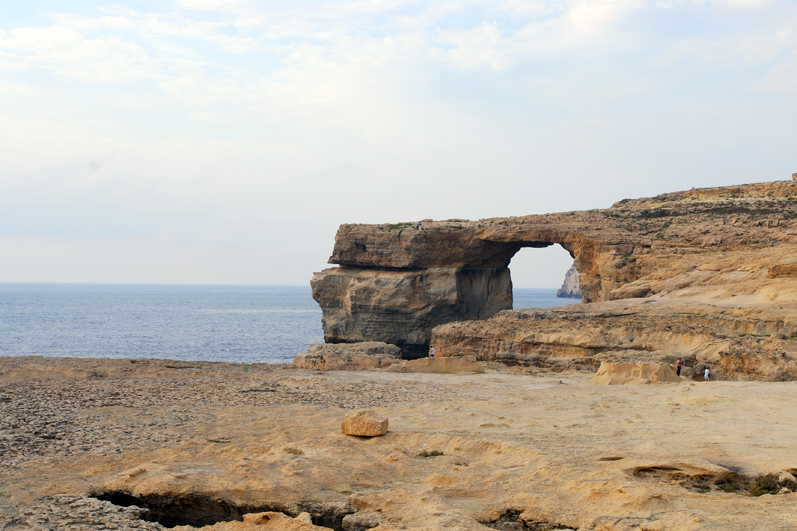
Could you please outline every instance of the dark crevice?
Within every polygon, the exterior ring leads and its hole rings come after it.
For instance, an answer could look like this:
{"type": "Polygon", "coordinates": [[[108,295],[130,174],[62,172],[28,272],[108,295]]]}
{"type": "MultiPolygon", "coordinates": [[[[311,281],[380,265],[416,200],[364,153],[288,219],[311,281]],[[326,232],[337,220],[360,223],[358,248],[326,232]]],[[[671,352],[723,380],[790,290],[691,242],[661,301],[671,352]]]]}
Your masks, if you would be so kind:
{"type": "MultiPolygon", "coordinates": [[[[783,488],[784,493],[797,491],[797,483],[786,477],[782,479],[778,474],[766,474],[758,476],[750,476],[740,473],[741,468],[727,465],[720,465],[728,471],[723,473],[716,473],[690,474],[674,467],[664,466],[640,467],[630,470],[631,474],[637,478],[658,480],[677,483],[682,487],[697,493],[706,494],[719,491],[744,495],[760,496],[764,494],[778,495],[783,488]]],[[[794,469],[786,470],[792,475],[794,469]]]]}
{"type": "Polygon", "coordinates": [[[538,531],[561,530],[577,530],[575,528],[554,522],[548,521],[540,521],[522,520],[520,517],[523,511],[519,510],[507,510],[496,520],[489,522],[482,522],[486,527],[503,531],[538,531]]]}
{"type": "Polygon", "coordinates": [[[169,496],[148,495],[144,496],[135,496],[123,491],[111,491],[92,494],[94,498],[112,503],[124,507],[136,506],[142,509],[139,517],[143,520],[158,523],[168,528],[183,525],[199,527],[230,521],[243,521],[243,514],[266,512],[281,512],[293,518],[304,511],[310,514],[314,525],[324,527],[338,531],[344,531],[343,520],[346,516],[357,511],[350,505],[307,501],[291,507],[280,504],[260,505],[237,504],[229,501],[198,494],[169,496]]]}

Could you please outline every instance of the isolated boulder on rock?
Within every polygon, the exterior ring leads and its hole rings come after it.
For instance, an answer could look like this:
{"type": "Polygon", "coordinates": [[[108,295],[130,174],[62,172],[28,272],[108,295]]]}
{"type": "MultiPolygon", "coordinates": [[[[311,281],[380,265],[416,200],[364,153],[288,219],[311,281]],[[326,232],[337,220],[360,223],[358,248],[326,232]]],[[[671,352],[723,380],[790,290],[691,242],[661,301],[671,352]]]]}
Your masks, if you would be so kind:
{"type": "Polygon", "coordinates": [[[349,412],[345,417],[342,423],[342,430],[345,434],[364,437],[372,437],[384,435],[387,431],[389,421],[387,417],[383,417],[372,410],[366,410],[357,412],[349,412]]]}
{"type": "Polygon", "coordinates": [[[675,383],[680,382],[680,378],[675,371],[670,365],[653,363],[614,363],[605,361],[601,363],[597,374],[592,378],[591,383],[609,385],[639,384],[660,383],[675,383]]]}

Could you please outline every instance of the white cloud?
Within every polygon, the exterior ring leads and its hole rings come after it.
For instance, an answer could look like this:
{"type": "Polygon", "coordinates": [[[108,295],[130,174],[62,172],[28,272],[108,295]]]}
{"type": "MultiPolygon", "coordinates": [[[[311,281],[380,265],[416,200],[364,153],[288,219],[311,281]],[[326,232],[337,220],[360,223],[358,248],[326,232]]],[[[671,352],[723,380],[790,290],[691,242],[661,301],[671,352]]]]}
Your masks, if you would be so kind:
{"type": "Polygon", "coordinates": [[[797,92],[797,8],[786,2],[711,2],[704,0],[379,1],[298,3],[208,0],[182,0],[153,13],[108,6],[94,16],[52,12],[41,26],[0,28],[0,158],[4,162],[0,196],[0,245],[19,254],[0,268],[0,280],[84,280],[80,270],[107,281],[174,281],[194,261],[206,263],[190,281],[304,283],[309,272],[324,267],[337,223],[455,217],[480,217],[604,206],[628,196],[773,177],[792,159],[797,108],[788,95],[797,92]],[[69,267],[48,277],[47,267],[62,253],[69,267]],[[85,256],[97,256],[96,266],[87,267],[85,256]]]}

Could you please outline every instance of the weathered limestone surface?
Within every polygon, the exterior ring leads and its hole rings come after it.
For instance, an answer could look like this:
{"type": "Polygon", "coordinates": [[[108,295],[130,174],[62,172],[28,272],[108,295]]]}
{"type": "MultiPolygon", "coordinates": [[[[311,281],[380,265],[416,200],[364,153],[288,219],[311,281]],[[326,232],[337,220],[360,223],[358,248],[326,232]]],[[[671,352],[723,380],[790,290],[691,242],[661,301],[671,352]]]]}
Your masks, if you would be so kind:
{"type": "Polygon", "coordinates": [[[363,342],[352,344],[313,344],[309,347],[308,352],[297,355],[293,362],[295,368],[327,371],[332,370],[373,370],[381,368],[385,368],[398,361],[399,347],[381,342],[363,342]]]}
{"type": "Polygon", "coordinates": [[[474,221],[453,220],[424,223],[424,231],[415,230],[411,224],[385,225],[343,225],[338,232],[331,262],[340,266],[314,275],[312,292],[322,308],[326,342],[384,341],[423,348],[431,341],[440,356],[470,355],[512,363],[556,365],[563,352],[581,353],[571,357],[594,369],[600,361],[594,355],[626,349],[621,342],[603,341],[598,351],[591,340],[583,348],[580,336],[614,337],[627,328],[629,319],[637,319],[635,338],[646,338],[644,348],[633,350],[643,357],[654,351],[667,356],[688,355],[705,358],[705,363],[719,363],[729,378],[793,379],[797,376],[790,362],[790,343],[772,350],[759,338],[744,337],[760,327],[775,341],[791,341],[797,302],[797,181],[786,181],[677,192],[635,200],[623,199],[608,209],[474,221]],[[573,254],[585,303],[597,303],[523,319],[530,312],[492,317],[511,305],[511,283],[507,267],[511,258],[521,247],[543,247],[557,243],[573,254]],[[704,337],[709,350],[674,348],[669,337],[694,337],[704,337]],[[631,317],[619,316],[613,301],[624,300],[631,317]],[[562,328],[563,338],[545,341],[550,327],[562,328]],[[706,333],[688,331],[697,322],[706,333]],[[668,303],[651,307],[647,301],[668,303]],[[724,323],[715,332],[714,323],[724,323]]]}
{"type": "Polygon", "coordinates": [[[0,357],[0,530],[91,531],[113,529],[120,531],[240,531],[328,529],[390,531],[558,529],[589,531],[734,531],[794,529],[795,493],[780,492],[797,475],[797,386],[773,382],[720,381],[638,386],[591,384],[590,375],[578,373],[542,374],[539,369],[486,364],[487,374],[415,374],[351,371],[315,372],[282,365],[253,364],[243,373],[240,364],[176,361],[0,357]],[[340,431],[342,417],[351,410],[371,409],[390,420],[390,431],[377,438],[348,437],[340,431]],[[776,482],[774,495],[752,496],[750,490],[770,473],[776,482]]]}
{"type": "Polygon", "coordinates": [[[602,362],[598,371],[591,380],[591,383],[609,385],[644,384],[659,383],[679,383],[681,379],[670,365],[654,363],[622,363],[602,362]]]}
{"type": "Polygon", "coordinates": [[[643,300],[627,300],[587,305],[574,305],[545,310],[526,309],[503,312],[491,320],[451,323],[434,330],[433,343],[439,356],[475,356],[479,360],[542,367],[554,370],[596,370],[602,361],[674,363],[681,356],[687,367],[701,368],[709,365],[716,377],[726,379],[797,380],[797,313],[793,304],[771,304],[740,308],[654,298],[643,300]]]}
{"type": "Polygon", "coordinates": [[[424,358],[393,364],[385,370],[389,372],[418,373],[451,374],[476,373],[483,373],[484,369],[474,358],[450,357],[438,358],[424,358]]]}
{"type": "Polygon", "coordinates": [[[512,288],[508,268],[465,269],[441,268],[418,270],[401,270],[340,267],[316,273],[311,282],[314,297],[322,307],[325,339],[328,343],[382,341],[402,346],[409,352],[419,354],[426,351],[433,327],[442,323],[472,319],[484,319],[495,315],[499,310],[512,308],[512,288]]]}
{"type": "Polygon", "coordinates": [[[578,272],[574,264],[567,272],[563,284],[556,294],[557,297],[572,298],[582,298],[582,293],[580,288],[578,272]]]}

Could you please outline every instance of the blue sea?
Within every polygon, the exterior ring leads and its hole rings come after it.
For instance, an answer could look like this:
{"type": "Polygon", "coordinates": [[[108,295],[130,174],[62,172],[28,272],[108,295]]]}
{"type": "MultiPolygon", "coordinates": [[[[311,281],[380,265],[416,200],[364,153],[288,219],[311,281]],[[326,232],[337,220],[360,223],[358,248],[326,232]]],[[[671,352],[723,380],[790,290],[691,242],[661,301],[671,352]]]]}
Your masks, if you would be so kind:
{"type": "MultiPolygon", "coordinates": [[[[246,286],[0,283],[0,356],[35,355],[61,357],[118,358],[155,358],[194,361],[209,361],[286,363],[292,361],[296,354],[305,352],[311,343],[322,342],[321,311],[311,295],[309,286],[246,286]]],[[[514,289],[515,308],[535,307],[544,308],[580,302],[575,299],[555,298],[555,289],[514,289]]]]}

